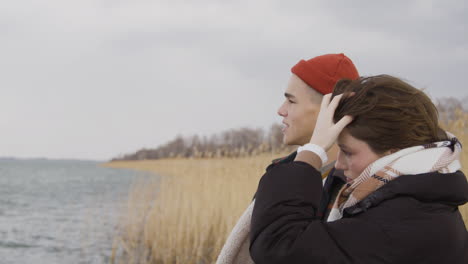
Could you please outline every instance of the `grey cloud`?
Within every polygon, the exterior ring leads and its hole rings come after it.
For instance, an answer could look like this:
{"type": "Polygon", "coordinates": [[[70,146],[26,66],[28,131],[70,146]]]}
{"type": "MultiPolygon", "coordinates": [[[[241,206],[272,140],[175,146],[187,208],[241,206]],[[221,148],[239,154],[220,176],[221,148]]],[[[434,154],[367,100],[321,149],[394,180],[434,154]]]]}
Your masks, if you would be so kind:
{"type": "Polygon", "coordinates": [[[88,0],[73,2],[57,1],[10,2],[8,7],[0,10],[0,66],[3,76],[0,81],[2,96],[9,102],[0,104],[0,116],[4,140],[0,140],[0,155],[105,158],[145,146],[151,147],[170,139],[176,134],[211,133],[238,126],[265,127],[278,120],[275,113],[290,74],[289,68],[299,60],[330,52],[344,52],[352,58],[363,74],[391,73],[408,79],[438,95],[467,95],[461,86],[468,66],[467,45],[463,27],[466,23],[466,9],[457,2],[447,1],[441,6],[434,0],[434,15],[426,1],[398,1],[382,6],[382,2],[370,1],[341,2],[333,1],[244,1],[227,3],[216,1],[102,1],[88,0]]]}

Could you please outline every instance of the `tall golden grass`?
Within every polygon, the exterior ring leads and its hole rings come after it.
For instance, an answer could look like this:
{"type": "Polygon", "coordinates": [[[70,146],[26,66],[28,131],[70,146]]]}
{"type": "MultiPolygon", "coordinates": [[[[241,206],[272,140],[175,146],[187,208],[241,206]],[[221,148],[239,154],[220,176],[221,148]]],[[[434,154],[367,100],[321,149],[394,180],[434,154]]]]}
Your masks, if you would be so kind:
{"type": "Polygon", "coordinates": [[[125,217],[122,221],[120,232],[116,239],[114,246],[113,259],[114,263],[211,263],[215,262],[217,256],[227,236],[241,214],[248,205],[253,197],[259,180],[265,168],[275,156],[267,153],[253,157],[200,159],[174,159],[147,161],[120,161],[106,164],[115,168],[132,168],[145,171],[150,171],[163,176],[158,180],[140,182],[134,185],[128,202],[127,211],[122,213],[125,217]]]}
{"type": "MultiPolygon", "coordinates": [[[[281,154],[261,154],[253,157],[198,159],[172,159],[145,161],[121,161],[105,164],[115,168],[131,168],[155,173],[162,177],[155,177],[150,181],[138,182],[133,186],[126,211],[122,213],[122,218],[119,232],[115,239],[111,261],[115,263],[214,263],[229,233],[239,217],[250,202],[255,192],[258,182],[267,165],[281,154]]],[[[462,143],[468,144],[468,113],[461,113],[457,120],[445,123],[444,127],[456,135],[462,143]]],[[[462,167],[468,168],[468,146],[462,152],[462,167]]],[[[468,204],[459,208],[468,226],[468,204]]]]}
{"type": "MultiPolygon", "coordinates": [[[[468,112],[459,110],[455,112],[454,119],[447,121],[446,119],[442,118],[441,126],[446,130],[454,134],[459,140],[463,146],[461,155],[460,159],[462,168],[462,170],[468,178],[468,170],[467,172],[468,166],[468,112]]],[[[459,208],[463,218],[466,226],[468,227],[468,203],[459,208]]]]}

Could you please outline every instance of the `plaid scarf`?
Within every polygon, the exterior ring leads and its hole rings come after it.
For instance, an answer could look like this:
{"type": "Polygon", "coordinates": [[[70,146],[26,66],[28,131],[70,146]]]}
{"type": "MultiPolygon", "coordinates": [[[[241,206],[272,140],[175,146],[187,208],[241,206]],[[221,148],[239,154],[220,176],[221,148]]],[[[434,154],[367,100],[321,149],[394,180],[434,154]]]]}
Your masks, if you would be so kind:
{"type": "Polygon", "coordinates": [[[345,184],[339,192],[332,209],[326,221],[331,222],[342,218],[344,209],[354,206],[370,194],[389,182],[403,175],[429,173],[429,172],[450,173],[455,172],[461,168],[459,160],[461,149],[461,144],[452,134],[447,133],[451,141],[444,141],[423,145],[406,148],[392,154],[383,157],[370,164],[360,175],[352,181],[345,184]]]}

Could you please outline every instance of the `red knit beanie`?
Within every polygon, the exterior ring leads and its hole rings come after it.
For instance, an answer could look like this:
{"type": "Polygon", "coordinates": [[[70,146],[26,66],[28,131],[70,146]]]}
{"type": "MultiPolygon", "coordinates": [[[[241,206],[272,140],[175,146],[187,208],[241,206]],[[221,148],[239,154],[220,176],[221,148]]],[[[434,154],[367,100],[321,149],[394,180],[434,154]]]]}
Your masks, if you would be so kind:
{"type": "Polygon", "coordinates": [[[328,54],[315,57],[306,61],[304,60],[299,61],[295,66],[291,68],[291,72],[295,74],[308,85],[322,94],[327,94],[332,92],[336,83],[341,79],[355,79],[359,78],[358,72],[352,61],[342,53],[338,54],[328,54]]]}

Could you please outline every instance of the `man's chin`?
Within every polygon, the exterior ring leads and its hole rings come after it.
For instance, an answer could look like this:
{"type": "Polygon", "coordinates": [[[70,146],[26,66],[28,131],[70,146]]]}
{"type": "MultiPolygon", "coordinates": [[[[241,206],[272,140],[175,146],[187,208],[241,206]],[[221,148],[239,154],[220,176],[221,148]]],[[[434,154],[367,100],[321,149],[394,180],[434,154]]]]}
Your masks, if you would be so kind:
{"type": "Polygon", "coordinates": [[[288,146],[301,145],[301,144],[296,141],[298,140],[292,140],[287,138],[283,138],[283,144],[288,146]]]}

